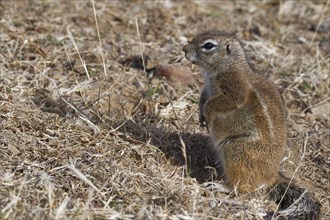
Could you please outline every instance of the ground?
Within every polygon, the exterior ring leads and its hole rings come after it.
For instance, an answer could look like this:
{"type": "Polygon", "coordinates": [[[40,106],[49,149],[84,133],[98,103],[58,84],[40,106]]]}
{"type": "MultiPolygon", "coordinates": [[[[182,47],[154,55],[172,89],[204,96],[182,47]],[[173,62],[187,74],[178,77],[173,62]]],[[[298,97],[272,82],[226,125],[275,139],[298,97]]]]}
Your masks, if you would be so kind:
{"type": "Polygon", "coordinates": [[[198,106],[199,92],[203,81],[198,69],[184,58],[182,47],[197,33],[203,30],[216,29],[234,33],[241,39],[250,62],[258,72],[275,83],[283,97],[287,111],[289,138],[282,168],[287,176],[292,177],[315,194],[322,204],[321,219],[330,219],[330,186],[329,182],[330,162],[330,100],[329,95],[330,37],[329,1],[148,1],[66,1],[62,0],[38,1],[9,0],[0,2],[0,173],[0,219],[260,219],[275,206],[263,196],[233,195],[219,191],[219,185],[210,188],[211,183],[222,183],[213,179],[212,157],[215,153],[209,145],[206,129],[198,125],[198,106]]]}

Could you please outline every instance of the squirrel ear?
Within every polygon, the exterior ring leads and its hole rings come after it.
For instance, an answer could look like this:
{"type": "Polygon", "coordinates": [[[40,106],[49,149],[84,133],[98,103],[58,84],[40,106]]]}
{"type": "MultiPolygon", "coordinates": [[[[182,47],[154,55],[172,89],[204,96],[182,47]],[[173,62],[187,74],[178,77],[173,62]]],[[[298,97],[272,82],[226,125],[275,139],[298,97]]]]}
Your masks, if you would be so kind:
{"type": "Polygon", "coordinates": [[[230,44],[227,44],[226,47],[227,55],[230,55],[231,53],[230,44]]]}

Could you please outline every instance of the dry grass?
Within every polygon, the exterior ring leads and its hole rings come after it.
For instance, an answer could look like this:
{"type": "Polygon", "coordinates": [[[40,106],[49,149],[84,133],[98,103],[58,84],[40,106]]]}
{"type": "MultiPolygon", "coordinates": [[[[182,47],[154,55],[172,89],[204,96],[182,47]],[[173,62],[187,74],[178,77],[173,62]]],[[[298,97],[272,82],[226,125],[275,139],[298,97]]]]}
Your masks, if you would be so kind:
{"type": "Polygon", "coordinates": [[[0,42],[0,176],[0,219],[261,219],[266,211],[274,208],[272,203],[265,201],[263,196],[239,195],[223,192],[221,185],[204,183],[212,180],[214,171],[209,165],[213,151],[208,147],[206,130],[199,127],[197,102],[202,81],[197,69],[184,59],[181,49],[188,39],[201,30],[216,28],[228,31],[235,31],[245,44],[246,51],[251,61],[261,73],[275,82],[283,95],[288,112],[289,134],[288,152],[282,164],[288,175],[294,173],[297,179],[315,193],[323,205],[321,219],[330,219],[330,189],[329,182],[330,162],[330,125],[329,70],[330,62],[329,9],[327,1],[302,1],[221,2],[127,1],[32,1],[1,1],[0,42]],[[193,68],[195,82],[187,87],[156,78],[148,80],[143,70],[124,66],[122,60],[142,53],[149,56],[150,60],[147,65],[174,63],[193,68]]]}

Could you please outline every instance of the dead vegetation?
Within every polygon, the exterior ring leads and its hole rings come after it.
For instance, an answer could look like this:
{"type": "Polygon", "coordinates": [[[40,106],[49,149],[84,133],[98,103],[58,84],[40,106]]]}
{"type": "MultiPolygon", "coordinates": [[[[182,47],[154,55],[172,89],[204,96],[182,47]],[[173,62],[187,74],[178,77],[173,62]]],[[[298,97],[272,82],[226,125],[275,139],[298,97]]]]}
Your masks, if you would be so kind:
{"type": "Polygon", "coordinates": [[[193,35],[202,30],[214,28],[236,33],[242,39],[251,62],[259,72],[275,82],[282,94],[287,107],[289,126],[289,138],[287,154],[283,162],[283,168],[314,192],[323,205],[321,219],[329,219],[330,126],[329,71],[330,62],[329,1],[248,1],[208,1],[97,1],[94,6],[93,1],[32,1],[1,1],[0,40],[0,108],[0,219],[260,219],[275,206],[260,196],[242,195],[236,196],[221,192],[219,184],[212,185],[214,170],[210,166],[214,152],[208,147],[207,132],[198,125],[198,105],[199,91],[202,81],[197,69],[184,59],[182,47],[193,35]]]}

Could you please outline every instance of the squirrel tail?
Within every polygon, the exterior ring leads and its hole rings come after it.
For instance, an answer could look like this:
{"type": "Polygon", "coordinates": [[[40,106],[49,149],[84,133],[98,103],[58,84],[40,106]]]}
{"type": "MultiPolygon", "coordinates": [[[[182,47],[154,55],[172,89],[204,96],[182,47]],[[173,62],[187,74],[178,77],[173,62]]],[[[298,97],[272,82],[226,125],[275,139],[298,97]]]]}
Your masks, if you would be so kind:
{"type": "Polygon", "coordinates": [[[270,189],[269,194],[270,199],[274,201],[279,207],[277,213],[274,215],[280,219],[308,220],[318,220],[319,216],[321,205],[311,192],[309,192],[305,189],[301,188],[292,182],[286,177],[280,173],[280,177],[277,183],[270,189]]]}

